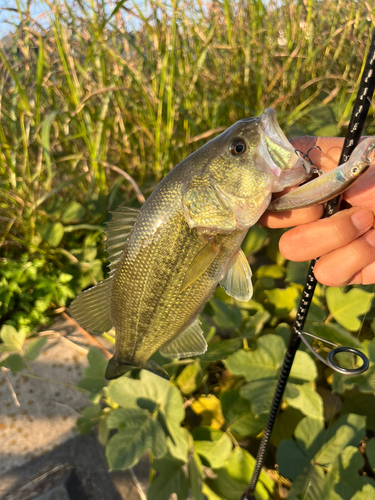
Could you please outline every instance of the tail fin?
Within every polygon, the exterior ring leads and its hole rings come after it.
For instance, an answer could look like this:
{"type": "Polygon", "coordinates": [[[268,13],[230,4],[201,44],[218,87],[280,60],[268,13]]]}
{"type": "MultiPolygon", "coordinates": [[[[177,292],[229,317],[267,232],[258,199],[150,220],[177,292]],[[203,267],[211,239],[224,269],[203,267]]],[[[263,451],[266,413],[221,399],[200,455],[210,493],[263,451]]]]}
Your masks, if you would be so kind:
{"type": "Polygon", "coordinates": [[[113,357],[109,360],[105,375],[105,379],[110,380],[117,378],[126,373],[138,367],[134,365],[135,364],[119,362],[115,360],[115,357],[113,357]]]}

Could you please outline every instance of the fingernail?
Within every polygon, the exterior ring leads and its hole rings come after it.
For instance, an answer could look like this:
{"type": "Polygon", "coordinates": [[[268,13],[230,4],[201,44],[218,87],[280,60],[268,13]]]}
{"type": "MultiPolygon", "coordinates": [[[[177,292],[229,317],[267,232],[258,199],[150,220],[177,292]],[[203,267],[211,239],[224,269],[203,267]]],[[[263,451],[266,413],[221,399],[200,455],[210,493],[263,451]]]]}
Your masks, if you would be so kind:
{"type": "Polygon", "coordinates": [[[371,227],[373,223],[373,215],[371,211],[366,209],[362,209],[355,212],[355,213],[351,215],[351,221],[358,231],[362,231],[371,227]]]}
{"type": "Polygon", "coordinates": [[[365,238],[368,243],[373,247],[375,247],[375,231],[370,231],[370,232],[366,234],[365,238]]]}

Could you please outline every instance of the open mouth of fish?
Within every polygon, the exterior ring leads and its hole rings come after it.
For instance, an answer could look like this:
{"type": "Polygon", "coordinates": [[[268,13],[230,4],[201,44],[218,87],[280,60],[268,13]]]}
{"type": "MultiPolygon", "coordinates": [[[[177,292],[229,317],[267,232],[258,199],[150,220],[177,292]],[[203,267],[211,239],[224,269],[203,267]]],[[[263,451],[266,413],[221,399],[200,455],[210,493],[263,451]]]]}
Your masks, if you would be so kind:
{"type": "Polygon", "coordinates": [[[259,126],[261,133],[261,138],[258,150],[260,155],[274,174],[279,177],[282,171],[302,169],[307,174],[311,174],[311,165],[304,159],[297,155],[293,147],[278,124],[275,111],[271,108],[267,108],[260,117],[259,126]]]}

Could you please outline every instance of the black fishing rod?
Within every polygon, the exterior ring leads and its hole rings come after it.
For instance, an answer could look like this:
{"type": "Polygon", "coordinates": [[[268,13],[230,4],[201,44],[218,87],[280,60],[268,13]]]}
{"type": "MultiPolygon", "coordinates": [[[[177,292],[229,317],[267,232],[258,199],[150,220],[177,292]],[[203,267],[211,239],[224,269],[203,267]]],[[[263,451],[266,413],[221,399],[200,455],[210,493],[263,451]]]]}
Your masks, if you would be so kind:
{"type": "MultiPolygon", "coordinates": [[[[243,496],[241,500],[256,500],[254,493],[257,484],[272,431],[283,396],[295,355],[302,340],[311,351],[317,355],[304,336],[307,335],[323,340],[302,330],[306,320],[317,282],[314,273],[314,267],[318,259],[311,261],[306,281],[286,351],[277,386],[274,395],[268,419],[258,452],[252,478],[249,487],[243,496]]],[[[374,28],[365,66],[358,91],[338,165],[346,162],[359,142],[375,88],[375,30],[374,28]]],[[[354,348],[336,346],[330,353],[326,361],[318,355],[318,358],[334,370],[340,373],[354,375],[362,373],[368,368],[369,364],[367,357],[361,352],[354,348]],[[334,356],[340,352],[349,352],[361,358],[363,363],[359,368],[350,369],[341,367],[335,362],[334,356]]],[[[338,211],[341,203],[341,194],[328,202],[323,217],[330,217],[338,211]]]]}

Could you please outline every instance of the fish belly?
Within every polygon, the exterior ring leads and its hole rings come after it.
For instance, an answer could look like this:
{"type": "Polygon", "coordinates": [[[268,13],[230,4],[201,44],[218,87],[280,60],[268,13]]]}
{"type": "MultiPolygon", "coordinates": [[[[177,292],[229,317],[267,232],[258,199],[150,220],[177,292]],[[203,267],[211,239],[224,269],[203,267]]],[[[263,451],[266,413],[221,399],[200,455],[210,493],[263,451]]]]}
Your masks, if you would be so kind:
{"type": "Polygon", "coordinates": [[[150,231],[147,231],[147,222],[141,222],[140,227],[135,228],[133,236],[126,246],[115,273],[111,290],[111,318],[116,330],[116,349],[115,360],[120,363],[128,363],[141,368],[146,367],[149,359],[160,347],[174,338],[194,320],[207,301],[225,272],[232,257],[237,252],[247,231],[239,230],[227,235],[219,234],[215,235],[215,244],[220,245],[220,250],[212,263],[203,274],[182,292],[181,287],[187,271],[197,254],[207,244],[207,237],[201,235],[194,229],[190,229],[181,210],[177,210],[173,216],[150,236],[150,231]]]}

